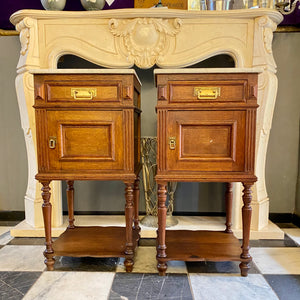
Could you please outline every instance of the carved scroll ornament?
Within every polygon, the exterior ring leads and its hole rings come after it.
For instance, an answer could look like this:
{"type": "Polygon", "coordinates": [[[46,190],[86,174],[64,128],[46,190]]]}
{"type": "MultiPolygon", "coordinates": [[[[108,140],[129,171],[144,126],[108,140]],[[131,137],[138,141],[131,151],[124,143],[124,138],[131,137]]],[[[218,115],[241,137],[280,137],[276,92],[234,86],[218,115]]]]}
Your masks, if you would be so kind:
{"type": "Polygon", "coordinates": [[[269,18],[264,16],[264,17],[259,18],[259,25],[264,28],[263,31],[263,35],[264,45],[265,49],[268,54],[272,54],[272,45],[273,35],[273,31],[275,31],[277,26],[275,22],[274,22],[269,18]]]}
{"type": "Polygon", "coordinates": [[[109,28],[112,34],[117,38],[116,43],[118,53],[122,53],[127,59],[129,61],[141,68],[148,68],[153,66],[157,61],[162,60],[163,55],[169,51],[170,37],[175,37],[180,32],[182,24],[182,20],[177,18],[172,20],[167,20],[152,18],[138,18],[131,20],[123,20],[111,19],[109,22],[109,28]]]}
{"type": "Polygon", "coordinates": [[[20,51],[21,55],[25,55],[28,49],[28,47],[30,39],[30,29],[34,24],[33,20],[27,17],[26,17],[19,23],[16,26],[17,31],[20,32],[20,37],[21,49],[20,51]]]}

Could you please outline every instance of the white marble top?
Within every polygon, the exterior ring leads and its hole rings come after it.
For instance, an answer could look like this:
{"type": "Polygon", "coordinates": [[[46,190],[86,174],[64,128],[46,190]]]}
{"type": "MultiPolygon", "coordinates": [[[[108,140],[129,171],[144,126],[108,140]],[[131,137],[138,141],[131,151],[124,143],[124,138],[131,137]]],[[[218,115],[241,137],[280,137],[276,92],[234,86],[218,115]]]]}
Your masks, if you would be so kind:
{"type": "Polygon", "coordinates": [[[122,74],[120,75],[127,74],[132,74],[136,77],[140,84],[142,84],[140,80],[135,71],[136,70],[130,69],[33,69],[28,71],[30,72],[28,73],[35,74],[122,74]]]}
{"type": "Polygon", "coordinates": [[[174,74],[178,73],[183,74],[207,73],[262,73],[264,69],[261,67],[256,67],[254,68],[192,68],[172,69],[156,69],[154,70],[154,74],[174,74]]]}

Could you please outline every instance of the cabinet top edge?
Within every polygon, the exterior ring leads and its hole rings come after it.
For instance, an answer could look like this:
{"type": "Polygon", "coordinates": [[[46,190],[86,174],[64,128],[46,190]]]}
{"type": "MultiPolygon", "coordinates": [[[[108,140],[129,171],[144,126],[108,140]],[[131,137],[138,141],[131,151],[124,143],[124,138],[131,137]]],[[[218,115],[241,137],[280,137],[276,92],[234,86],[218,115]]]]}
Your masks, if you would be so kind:
{"type": "Polygon", "coordinates": [[[136,71],[132,69],[33,69],[28,72],[35,75],[39,74],[40,75],[48,75],[57,74],[55,75],[65,74],[72,75],[81,74],[92,75],[90,74],[109,75],[134,75],[140,84],[141,85],[142,85],[140,80],[136,73],[136,71]]]}
{"type": "Polygon", "coordinates": [[[192,68],[172,69],[154,69],[154,75],[163,74],[194,74],[215,73],[261,73],[265,70],[261,67],[255,67],[253,68],[192,68]]]}
{"type": "Polygon", "coordinates": [[[132,8],[127,9],[118,9],[99,11],[59,11],[29,10],[20,10],[11,15],[10,20],[12,24],[16,25],[26,17],[39,20],[52,19],[75,19],[79,18],[96,19],[111,19],[109,18],[120,19],[145,18],[171,18],[194,19],[206,19],[218,17],[230,19],[253,19],[258,17],[267,16],[272,19],[275,23],[279,24],[283,20],[283,16],[277,11],[273,9],[262,8],[252,9],[242,9],[218,11],[193,11],[189,10],[149,8],[148,9],[132,8]]]}

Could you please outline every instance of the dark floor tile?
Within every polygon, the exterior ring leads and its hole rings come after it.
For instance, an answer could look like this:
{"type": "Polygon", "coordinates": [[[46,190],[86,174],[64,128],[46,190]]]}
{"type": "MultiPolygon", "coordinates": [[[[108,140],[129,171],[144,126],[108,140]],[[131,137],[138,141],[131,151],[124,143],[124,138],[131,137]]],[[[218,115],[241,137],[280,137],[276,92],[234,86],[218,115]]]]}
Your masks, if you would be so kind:
{"type": "Polygon", "coordinates": [[[40,276],[43,273],[39,272],[0,272],[0,299],[22,299],[23,297],[27,292],[40,276]]]}
{"type": "Polygon", "coordinates": [[[127,298],[128,300],[135,299],[137,295],[144,275],[143,274],[131,273],[116,273],[111,289],[109,297],[109,300],[121,299],[125,299],[127,298]]]}
{"type": "MultiPolygon", "coordinates": [[[[186,300],[190,299],[191,300],[193,299],[187,275],[183,274],[168,274],[165,279],[162,279],[162,277],[157,275],[154,275],[156,279],[158,278],[160,282],[162,282],[161,290],[159,292],[157,299],[165,299],[167,298],[175,300],[176,299],[180,300],[184,298],[186,300]]],[[[143,299],[142,289],[138,296],[138,299],[143,299]]],[[[156,294],[151,294],[149,299],[155,299],[156,294]]],[[[148,281],[151,285],[152,280],[148,280],[148,281]]],[[[150,275],[144,275],[146,276],[144,277],[148,276],[150,275]]]]}
{"type": "Polygon", "coordinates": [[[279,299],[284,300],[293,300],[300,299],[300,275],[264,275],[265,278],[269,284],[273,289],[279,298],[279,299]]]}
{"type": "Polygon", "coordinates": [[[115,272],[118,262],[118,258],[105,258],[83,257],[69,257],[63,256],[61,257],[55,257],[56,262],[55,260],[54,271],[81,271],[102,272],[115,272]]]}
{"type": "MultiPolygon", "coordinates": [[[[215,262],[209,262],[204,261],[202,262],[186,262],[188,273],[240,273],[240,269],[239,266],[240,262],[238,261],[215,262]]],[[[247,272],[250,274],[258,274],[260,273],[253,260],[250,264],[250,270],[247,272]]]]}
{"type": "Polygon", "coordinates": [[[136,299],[142,300],[151,299],[155,299],[159,300],[161,299],[184,300],[192,300],[193,298],[191,292],[187,275],[183,274],[168,274],[163,277],[156,274],[131,274],[117,273],[113,282],[109,298],[110,300],[123,299],[129,299],[127,300],[136,299]]]}
{"type": "Polygon", "coordinates": [[[139,246],[156,246],[156,239],[154,238],[141,238],[139,241],[139,246]]]}
{"type": "Polygon", "coordinates": [[[45,238],[31,238],[23,237],[19,237],[11,240],[8,244],[9,245],[44,245],[45,243],[45,238]]]}
{"type": "Polygon", "coordinates": [[[280,228],[298,228],[295,224],[291,223],[274,223],[280,228]]]}
{"type": "Polygon", "coordinates": [[[2,221],[4,220],[0,221],[0,226],[15,226],[21,222],[19,221],[2,221]]]}
{"type": "Polygon", "coordinates": [[[19,291],[9,286],[0,280],[0,299],[3,300],[18,300],[23,298],[24,294],[23,294],[19,291]]]}
{"type": "Polygon", "coordinates": [[[298,246],[296,242],[289,237],[289,236],[285,234],[284,237],[284,239],[266,239],[254,240],[250,240],[250,247],[296,247],[298,246]]]}

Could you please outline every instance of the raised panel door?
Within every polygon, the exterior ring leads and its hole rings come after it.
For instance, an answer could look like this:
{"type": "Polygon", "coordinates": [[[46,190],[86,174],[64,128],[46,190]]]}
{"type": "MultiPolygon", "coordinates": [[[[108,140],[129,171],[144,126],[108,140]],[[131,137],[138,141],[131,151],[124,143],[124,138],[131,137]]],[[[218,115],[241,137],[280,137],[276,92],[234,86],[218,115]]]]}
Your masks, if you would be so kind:
{"type": "Polygon", "coordinates": [[[65,171],[72,170],[119,170],[123,169],[124,162],[123,153],[123,125],[122,111],[47,111],[47,122],[48,120],[47,134],[49,141],[49,146],[47,149],[49,156],[49,170],[61,170],[65,171]]]}
{"type": "Polygon", "coordinates": [[[169,111],[167,118],[167,163],[167,170],[174,171],[218,171],[222,172],[237,171],[241,172],[245,170],[245,139],[246,111],[169,111]]]}

